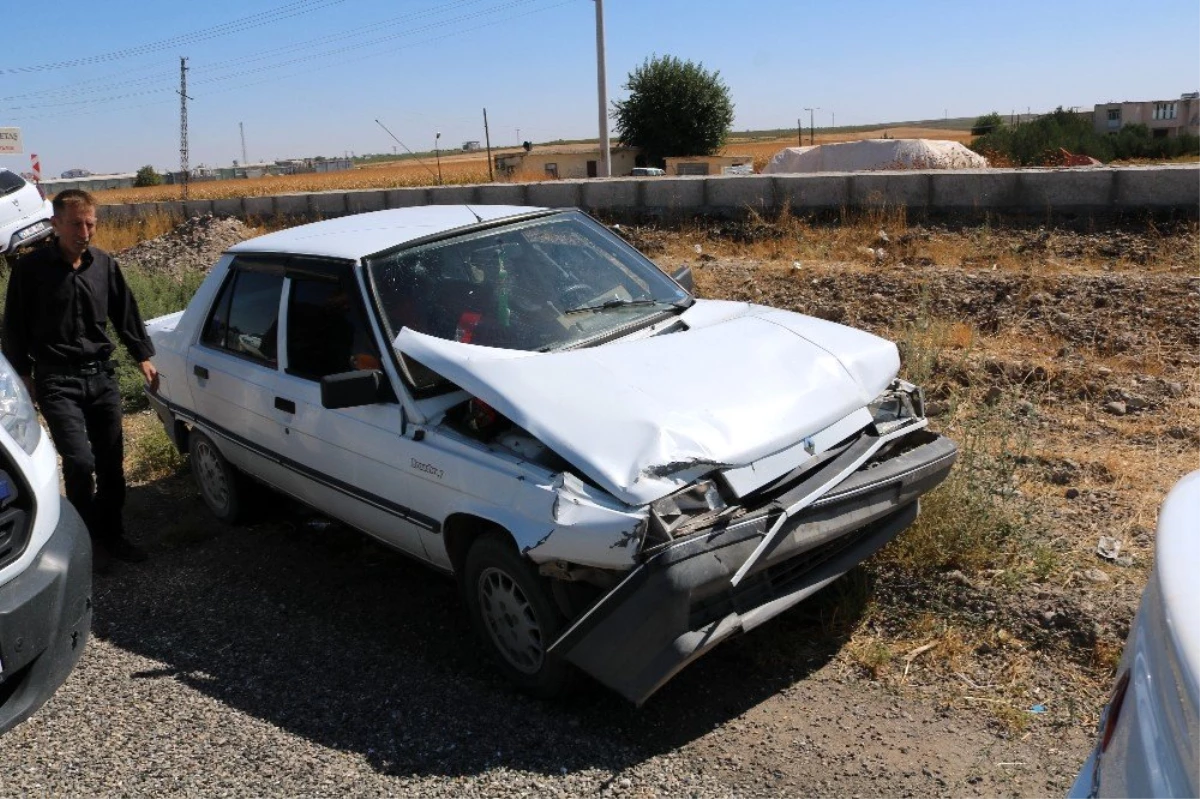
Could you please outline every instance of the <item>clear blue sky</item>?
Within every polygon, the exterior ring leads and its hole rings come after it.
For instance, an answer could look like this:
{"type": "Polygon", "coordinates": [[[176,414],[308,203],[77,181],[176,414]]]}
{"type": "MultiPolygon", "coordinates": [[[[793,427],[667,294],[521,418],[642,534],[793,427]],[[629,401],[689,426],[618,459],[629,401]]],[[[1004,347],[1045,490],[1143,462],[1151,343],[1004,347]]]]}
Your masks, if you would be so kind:
{"type": "MultiPolygon", "coordinates": [[[[26,171],[29,151],[39,153],[46,178],[76,166],[96,172],[132,171],[147,163],[163,171],[179,165],[179,56],[188,56],[190,164],[224,165],[242,157],[238,123],[244,123],[248,160],[390,152],[396,143],[373,121],[378,118],[412,150],[431,150],[438,131],[446,149],[483,136],[482,109],[487,107],[493,146],[598,136],[594,3],[589,0],[57,0],[43,3],[6,0],[4,48],[0,48],[0,125],[21,127],[27,154],[0,157],[0,166],[26,171]]],[[[715,2],[708,0],[605,0],[608,98],[620,99],[628,72],[654,53],[698,61],[722,74],[736,106],[735,130],[790,127],[813,106],[817,126],[860,124],[1077,106],[1120,100],[1169,99],[1200,88],[1200,4],[1195,0],[1009,0],[995,4],[964,0],[882,0],[715,2]]]]}

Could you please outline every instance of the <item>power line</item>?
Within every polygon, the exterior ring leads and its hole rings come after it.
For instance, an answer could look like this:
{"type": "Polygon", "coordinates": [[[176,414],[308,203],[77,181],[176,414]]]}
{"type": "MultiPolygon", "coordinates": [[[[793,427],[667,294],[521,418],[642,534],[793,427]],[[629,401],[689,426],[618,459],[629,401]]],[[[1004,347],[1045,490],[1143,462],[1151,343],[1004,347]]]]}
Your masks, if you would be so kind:
{"type": "MultiPolygon", "coordinates": [[[[265,66],[197,80],[193,77],[192,84],[216,84],[273,70],[358,51],[359,57],[339,60],[339,65],[355,62],[383,55],[393,55],[398,51],[393,47],[363,53],[363,48],[388,43],[396,39],[431,31],[451,25],[456,26],[453,32],[412,42],[408,46],[427,44],[570,4],[575,0],[567,0],[517,14],[508,15],[472,26],[462,28],[461,23],[542,0],[511,0],[494,8],[462,15],[426,25],[331,50],[315,53],[265,66]]],[[[115,101],[174,91],[173,87],[165,86],[103,97],[90,96],[79,100],[67,100],[7,107],[6,112],[59,108],[66,106],[83,106],[108,105],[115,101]]],[[[203,94],[207,96],[308,74],[317,70],[309,69],[281,76],[276,76],[209,90],[203,94]]],[[[36,115],[21,115],[22,119],[50,119],[69,114],[73,116],[81,111],[71,110],[60,114],[36,115]]],[[[154,102],[116,109],[107,107],[103,110],[125,110],[155,105],[160,103],[154,102]]],[[[299,46],[293,45],[280,50],[294,51],[299,46]]],[[[189,66],[189,73],[204,71],[189,66]]]]}
{"type": "Polygon", "coordinates": [[[262,12],[215,26],[175,36],[167,39],[97,55],[46,64],[0,69],[0,74],[30,73],[72,68],[148,54],[251,29],[342,3],[345,0],[298,0],[272,11],[262,12]]]}

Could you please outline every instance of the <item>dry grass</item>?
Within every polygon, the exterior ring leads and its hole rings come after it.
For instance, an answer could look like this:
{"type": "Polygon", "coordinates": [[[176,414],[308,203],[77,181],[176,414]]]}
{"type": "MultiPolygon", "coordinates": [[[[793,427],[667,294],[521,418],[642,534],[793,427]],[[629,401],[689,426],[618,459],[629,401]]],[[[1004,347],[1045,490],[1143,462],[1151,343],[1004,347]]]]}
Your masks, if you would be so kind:
{"type": "Polygon", "coordinates": [[[166,234],[176,227],[181,221],[178,217],[165,213],[155,212],[137,219],[107,220],[97,227],[96,245],[110,252],[118,252],[140,243],[166,234]]]}

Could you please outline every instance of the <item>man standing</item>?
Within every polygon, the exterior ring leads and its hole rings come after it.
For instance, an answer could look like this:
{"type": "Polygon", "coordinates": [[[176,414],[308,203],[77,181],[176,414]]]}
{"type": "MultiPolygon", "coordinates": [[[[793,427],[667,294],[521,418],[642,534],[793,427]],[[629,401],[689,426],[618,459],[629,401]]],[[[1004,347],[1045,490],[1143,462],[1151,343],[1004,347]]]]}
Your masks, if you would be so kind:
{"type": "Polygon", "coordinates": [[[86,523],[100,558],[107,556],[131,562],[144,561],[146,553],[126,538],[122,518],[125,490],[121,401],[112,357],[115,346],[107,334],[108,322],[138,364],[151,391],[158,391],[158,373],[149,358],[155,353],[134,299],[113,257],[91,244],[96,228],[96,200],[87,192],[67,189],[54,197],[51,223],[56,235],[52,242],[20,258],[12,268],[6,302],[2,349],[40,407],[62,461],[67,496],[86,523]]]}

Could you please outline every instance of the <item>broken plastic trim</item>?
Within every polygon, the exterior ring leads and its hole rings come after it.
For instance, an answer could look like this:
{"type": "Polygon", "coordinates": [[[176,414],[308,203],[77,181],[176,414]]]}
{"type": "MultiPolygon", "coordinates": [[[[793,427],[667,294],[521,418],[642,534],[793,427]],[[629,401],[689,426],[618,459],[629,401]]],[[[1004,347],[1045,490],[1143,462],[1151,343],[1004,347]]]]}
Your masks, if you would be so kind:
{"type": "Polygon", "coordinates": [[[924,419],[916,419],[884,436],[864,436],[846,453],[853,458],[836,472],[799,500],[783,511],[754,551],[733,576],[730,581],[731,585],[736,587],[762,556],[772,545],[788,519],[811,504],[848,477],[866,462],[887,442],[927,426],[928,422],[924,419]]]}

